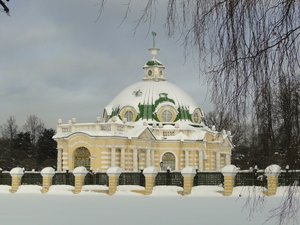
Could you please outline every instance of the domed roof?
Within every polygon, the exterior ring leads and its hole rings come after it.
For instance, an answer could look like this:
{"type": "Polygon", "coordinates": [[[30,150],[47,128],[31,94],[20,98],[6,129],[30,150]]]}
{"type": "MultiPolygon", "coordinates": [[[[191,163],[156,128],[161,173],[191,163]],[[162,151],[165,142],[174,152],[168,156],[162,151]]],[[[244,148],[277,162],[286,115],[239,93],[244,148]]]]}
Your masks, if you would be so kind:
{"type": "Polygon", "coordinates": [[[106,106],[104,112],[104,118],[106,122],[112,117],[117,116],[124,121],[133,122],[140,120],[146,120],[150,122],[155,121],[159,122],[172,123],[181,120],[189,121],[200,124],[203,116],[201,110],[189,95],[175,85],[167,81],[164,76],[165,66],[155,58],[159,50],[153,44],[153,48],[149,49],[153,58],[147,61],[143,68],[144,70],[144,77],[142,82],[138,82],[131,85],[123,90],[113,99],[111,103],[106,106]]]}
{"type": "Polygon", "coordinates": [[[191,115],[196,108],[198,108],[196,104],[189,95],[179,88],[173,84],[167,81],[158,81],[160,82],[152,81],[141,81],[133,84],[126,88],[122,91],[112,100],[110,104],[105,107],[107,114],[111,115],[114,110],[117,109],[121,110],[123,107],[130,106],[134,108],[138,113],[140,105],[149,105],[157,106],[168,105],[173,105],[176,109],[180,108],[184,108],[188,110],[191,115]]]}

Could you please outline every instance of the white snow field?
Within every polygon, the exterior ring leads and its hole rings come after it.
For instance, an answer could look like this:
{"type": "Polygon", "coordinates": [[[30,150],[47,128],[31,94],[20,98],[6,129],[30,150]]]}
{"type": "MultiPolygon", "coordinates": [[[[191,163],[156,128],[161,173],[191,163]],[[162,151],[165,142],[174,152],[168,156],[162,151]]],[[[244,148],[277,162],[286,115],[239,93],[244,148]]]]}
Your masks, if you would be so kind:
{"type": "MultiPolygon", "coordinates": [[[[82,192],[76,195],[72,193],[73,187],[65,185],[56,185],[52,186],[47,194],[40,194],[40,186],[26,185],[20,186],[18,192],[13,194],[9,193],[9,186],[0,185],[0,225],[198,225],[274,225],[278,224],[278,218],[274,218],[266,222],[270,215],[270,210],[274,209],[281,204],[282,199],[286,196],[286,188],[279,188],[277,195],[274,197],[262,197],[261,188],[245,187],[239,187],[235,188],[232,197],[224,197],[221,193],[224,188],[216,186],[200,186],[194,187],[191,196],[182,196],[176,193],[183,188],[172,186],[156,186],[151,196],[145,196],[130,191],[133,190],[143,190],[143,187],[137,186],[119,186],[117,193],[113,196],[107,196],[106,194],[95,191],[107,190],[107,187],[98,185],[84,186],[82,192]]],[[[293,220],[286,224],[290,225],[297,224],[293,220]]],[[[300,217],[299,211],[297,216],[300,217]]]]}

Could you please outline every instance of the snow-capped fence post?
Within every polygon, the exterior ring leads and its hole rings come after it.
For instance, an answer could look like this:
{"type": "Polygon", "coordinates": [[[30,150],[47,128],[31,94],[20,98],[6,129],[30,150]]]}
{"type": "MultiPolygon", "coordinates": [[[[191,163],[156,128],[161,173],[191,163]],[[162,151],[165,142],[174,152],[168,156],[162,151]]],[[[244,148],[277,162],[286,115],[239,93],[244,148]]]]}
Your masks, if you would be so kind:
{"type": "Polygon", "coordinates": [[[75,194],[77,194],[81,192],[82,187],[84,183],[85,177],[88,172],[86,168],[82,166],[78,166],[80,167],[76,167],[73,171],[73,175],[75,176],[75,188],[73,192],[75,194]]]}
{"type": "Polygon", "coordinates": [[[221,169],[221,171],[224,177],[224,190],[223,195],[226,196],[230,196],[232,194],[234,185],[235,185],[235,177],[238,171],[238,168],[236,166],[232,165],[227,165],[221,169]]]}
{"type": "Polygon", "coordinates": [[[265,169],[265,174],[267,177],[267,192],[265,193],[267,196],[271,196],[276,194],[278,185],[278,177],[280,173],[281,169],[281,167],[277,165],[274,164],[269,166],[265,169]]]}
{"type": "Polygon", "coordinates": [[[42,193],[46,193],[48,192],[50,187],[52,184],[52,179],[55,173],[55,170],[51,167],[48,167],[44,168],[41,172],[42,178],[43,176],[43,186],[41,191],[42,193]]]}
{"type": "Polygon", "coordinates": [[[111,195],[115,194],[115,193],[117,189],[117,187],[119,183],[119,177],[122,171],[123,170],[119,167],[111,167],[106,171],[108,172],[106,172],[109,178],[109,187],[108,194],[111,195]]]}
{"type": "Polygon", "coordinates": [[[10,174],[12,178],[11,189],[9,190],[11,193],[15,193],[18,189],[21,183],[22,176],[24,175],[24,169],[19,167],[17,167],[13,168],[10,172],[10,174]]]}
{"type": "Polygon", "coordinates": [[[195,168],[187,166],[188,167],[183,168],[183,171],[182,169],[181,173],[184,179],[183,188],[183,195],[187,195],[191,194],[191,191],[194,184],[194,179],[196,172],[195,168]]]}
{"type": "Polygon", "coordinates": [[[154,166],[152,166],[145,168],[143,171],[143,173],[145,177],[145,195],[150,195],[152,193],[153,189],[153,188],[155,185],[155,179],[157,175],[158,171],[154,166]]]}

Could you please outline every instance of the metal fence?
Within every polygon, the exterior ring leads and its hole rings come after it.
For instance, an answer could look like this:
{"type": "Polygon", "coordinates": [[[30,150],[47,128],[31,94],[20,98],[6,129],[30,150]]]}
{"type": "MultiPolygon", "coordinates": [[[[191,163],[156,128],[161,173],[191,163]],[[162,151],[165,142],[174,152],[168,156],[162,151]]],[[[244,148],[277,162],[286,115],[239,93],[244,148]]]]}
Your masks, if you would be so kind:
{"type": "Polygon", "coordinates": [[[1,172],[0,170],[0,185],[9,185],[10,187],[12,180],[11,176],[9,172],[1,172]]]}
{"type": "Polygon", "coordinates": [[[223,185],[224,181],[224,178],[222,173],[220,172],[199,172],[195,175],[194,180],[194,186],[203,185],[223,185]]]}
{"type": "Polygon", "coordinates": [[[62,172],[58,173],[54,173],[56,174],[53,176],[52,184],[55,185],[69,185],[74,186],[75,180],[74,175],[72,173],[66,172],[62,172]]]}
{"type": "Polygon", "coordinates": [[[278,185],[281,186],[286,186],[293,185],[300,186],[300,172],[298,169],[297,171],[293,170],[284,170],[286,171],[281,171],[281,172],[278,178],[278,185]]]}
{"type": "Polygon", "coordinates": [[[89,172],[86,176],[84,182],[85,185],[108,185],[108,177],[106,173],[95,173],[89,172]]]}
{"type": "Polygon", "coordinates": [[[265,174],[264,176],[264,171],[243,171],[237,173],[235,179],[235,186],[266,186],[267,184],[267,180],[265,174]]]}
{"type": "Polygon", "coordinates": [[[119,185],[136,185],[145,186],[145,175],[144,177],[143,173],[135,173],[129,172],[125,172],[121,174],[119,178],[119,185]]]}
{"type": "Polygon", "coordinates": [[[156,177],[155,182],[155,184],[156,186],[161,185],[170,185],[183,187],[183,177],[181,173],[179,172],[172,172],[168,171],[166,172],[159,172],[156,177]]]}
{"type": "MultiPolygon", "coordinates": [[[[267,180],[263,170],[261,171],[242,171],[238,172],[235,178],[235,186],[262,186],[266,187],[267,183],[267,180]]],[[[203,185],[223,185],[224,178],[221,172],[197,172],[194,178],[194,186],[203,185]]],[[[155,185],[166,185],[183,186],[183,175],[179,172],[172,172],[169,171],[165,172],[159,172],[156,177],[155,181],[155,185]]],[[[278,177],[278,182],[279,186],[300,185],[300,170],[283,170],[278,177]]],[[[145,178],[142,172],[123,172],[119,178],[119,185],[136,185],[145,186],[145,178]]],[[[84,182],[85,185],[108,185],[108,175],[104,172],[99,172],[95,173],[89,172],[86,176],[84,182]]],[[[74,186],[75,178],[73,174],[69,172],[57,172],[53,177],[53,185],[69,185],[74,186]]],[[[42,175],[38,172],[25,172],[21,180],[21,185],[42,185],[42,175]]],[[[0,171],[0,185],[11,185],[12,179],[10,173],[6,171],[0,171]]]]}
{"type": "Polygon", "coordinates": [[[38,185],[42,186],[42,175],[40,173],[36,172],[25,172],[21,179],[21,185],[38,185]]]}

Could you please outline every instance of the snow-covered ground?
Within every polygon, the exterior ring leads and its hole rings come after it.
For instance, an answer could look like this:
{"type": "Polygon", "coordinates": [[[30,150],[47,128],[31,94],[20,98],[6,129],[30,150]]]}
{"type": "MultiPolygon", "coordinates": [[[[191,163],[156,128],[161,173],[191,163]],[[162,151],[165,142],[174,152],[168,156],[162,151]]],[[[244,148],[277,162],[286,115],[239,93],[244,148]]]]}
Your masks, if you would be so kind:
{"type": "MultiPolygon", "coordinates": [[[[270,225],[276,225],[278,217],[266,222],[267,218],[271,215],[270,211],[280,205],[286,194],[286,188],[278,188],[278,194],[274,197],[264,197],[261,193],[262,189],[257,187],[235,187],[232,197],[226,197],[222,196],[222,187],[214,186],[200,186],[194,187],[191,195],[187,196],[182,196],[176,193],[182,190],[182,187],[168,186],[155,186],[152,196],[144,196],[131,190],[143,190],[143,187],[137,186],[119,186],[117,193],[113,196],[108,196],[103,192],[108,189],[106,186],[96,185],[84,186],[82,192],[76,195],[72,193],[73,187],[65,185],[56,185],[52,186],[47,194],[40,194],[41,187],[31,185],[21,186],[16,194],[9,193],[9,186],[0,185],[0,225],[116,225],[198,225],[257,225],[261,224],[270,225]]],[[[289,225],[293,225],[295,221],[290,221],[289,225]]],[[[299,211],[297,217],[300,217],[299,211]]]]}

